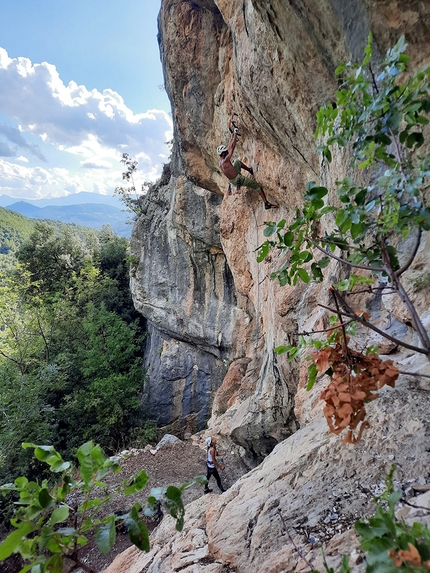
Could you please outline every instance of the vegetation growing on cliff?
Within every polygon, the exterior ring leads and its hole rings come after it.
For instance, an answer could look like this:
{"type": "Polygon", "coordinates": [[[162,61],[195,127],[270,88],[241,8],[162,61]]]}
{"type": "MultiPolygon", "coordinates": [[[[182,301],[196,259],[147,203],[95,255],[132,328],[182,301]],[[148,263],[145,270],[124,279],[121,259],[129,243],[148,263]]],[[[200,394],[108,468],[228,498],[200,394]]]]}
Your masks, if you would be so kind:
{"type": "Polygon", "coordinates": [[[331,431],[339,433],[349,427],[343,441],[354,443],[359,440],[365,425],[365,402],[376,398],[378,389],[385,384],[393,386],[399,373],[392,361],[380,359],[376,348],[353,349],[349,341],[359,325],[371,329],[394,343],[430,357],[430,339],[401,280],[415,259],[423,232],[430,230],[430,210],[425,203],[424,189],[430,175],[430,153],[420,154],[430,111],[430,67],[405,77],[409,57],[405,52],[406,46],[403,36],[387,55],[377,74],[371,66],[372,46],[370,35],[363,62],[342,64],[335,71],[343,83],[336,95],[336,104],[325,105],[318,113],[316,138],[325,138],[319,149],[329,163],[332,159],[332,147],[345,148],[352,156],[352,166],[365,171],[365,184],[349,176],[336,183],[337,198],[328,202],[329,189],[314,182],[307,184],[303,209],[297,209],[293,223],[287,227],[285,220],[275,223],[268,223],[264,233],[269,239],[259,248],[258,261],[263,261],[272,247],[286,253],[286,263],[271,276],[282,284],[296,285],[298,280],[321,282],[332,259],[340,264],[347,277],[330,287],[331,304],[321,306],[333,314],[330,325],[319,332],[303,333],[298,346],[281,346],[276,349],[278,353],[288,352],[292,360],[309,343],[317,350],[311,356],[308,390],[312,387],[318,374],[328,374],[332,381],[320,396],[327,402],[324,411],[331,431]],[[396,295],[406,308],[420,345],[412,344],[389,334],[372,322],[369,312],[354,308],[353,297],[365,293],[381,296],[396,295]],[[324,342],[318,335],[327,332],[327,338],[324,342]]]}

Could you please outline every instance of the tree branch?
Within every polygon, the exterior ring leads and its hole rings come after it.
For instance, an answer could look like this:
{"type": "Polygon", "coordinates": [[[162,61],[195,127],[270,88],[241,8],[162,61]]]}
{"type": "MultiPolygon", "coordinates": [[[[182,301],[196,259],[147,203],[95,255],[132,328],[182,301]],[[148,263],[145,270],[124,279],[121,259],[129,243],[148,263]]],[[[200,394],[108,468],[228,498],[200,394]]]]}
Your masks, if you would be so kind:
{"type": "MultiPolygon", "coordinates": [[[[347,310],[340,311],[340,314],[349,318],[353,318],[364,326],[376,332],[385,338],[408,349],[424,354],[428,353],[425,349],[412,345],[411,345],[393,337],[375,326],[355,313],[343,299],[342,304],[347,310]]],[[[335,313],[338,312],[334,309],[321,304],[317,305],[331,312],[335,313]]]]}
{"type": "Polygon", "coordinates": [[[344,327],[350,324],[355,321],[355,319],[351,319],[341,324],[324,329],[318,330],[313,330],[310,332],[305,332],[307,331],[297,333],[297,336],[309,336],[313,334],[330,332],[331,331],[335,329],[340,327],[344,327]]]}
{"type": "MultiPolygon", "coordinates": [[[[347,336],[345,328],[343,324],[341,324],[342,331],[343,335],[343,349],[345,354],[348,359],[348,361],[350,360],[350,356],[348,348],[347,340],[347,336]]],[[[329,290],[333,293],[332,294],[336,307],[336,311],[339,319],[339,322],[341,322],[341,314],[338,301],[337,298],[337,292],[332,286],[329,290]]]]}
{"type": "Polygon", "coordinates": [[[405,371],[399,371],[399,374],[401,374],[418,377],[429,378],[430,380],[430,375],[427,375],[419,373],[413,373],[405,371]]]}
{"type": "Polygon", "coordinates": [[[316,248],[326,255],[334,259],[351,267],[356,268],[363,269],[368,271],[379,272],[383,272],[383,268],[376,267],[372,267],[368,266],[355,264],[347,260],[337,256],[319,246],[317,242],[313,239],[309,237],[306,237],[306,240],[310,241],[316,248]]]}
{"type": "Polygon", "coordinates": [[[301,550],[299,549],[291,536],[287,527],[281,511],[278,507],[278,513],[280,517],[285,533],[286,532],[289,539],[300,558],[303,559],[312,572],[313,570],[314,572],[314,568],[312,565],[303,554],[301,550]]]}
{"type": "Polygon", "coordinates": [[[408,310],[410,314],[413,325],[420,339],[423,346],[426,350],[426,355],[430,358],[430,339],[419,317],[416,309],[406,292],[403,286],[391,265],[390,257],[387,248],[385,241],[382,238],[381,243],[381,251],[384,263],[384,270],[391,279],[393,287],[397,290],[400,298],[408,310]]]}

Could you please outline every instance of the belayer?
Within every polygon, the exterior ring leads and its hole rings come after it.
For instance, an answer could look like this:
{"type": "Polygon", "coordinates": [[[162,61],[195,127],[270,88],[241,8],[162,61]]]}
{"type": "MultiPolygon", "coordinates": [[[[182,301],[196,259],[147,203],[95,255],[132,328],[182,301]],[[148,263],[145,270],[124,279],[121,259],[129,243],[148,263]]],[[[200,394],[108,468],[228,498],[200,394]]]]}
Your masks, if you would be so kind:
{"type": "MultiPolygon", "coordinates": [[[[211,476],[213,475],[221,492],[225,491],[224,487],[222,486],[221,479],[217,470],[217,467],[223,471],[225,467],[223,464],[219,463],[216,457],[217,454],[216,449],[216,438],[207,437],[205,441],[207,448],[207,459],[206,463],[207,467],[207,481],[209,482],[211,476]]],[[[204,490],[204,493],[209,493],[213,491],[209,488],[207,483],[204,490]]]]}
{"type": "Polygon", "coordinates": [[[279,206],[270,203],[267,199],[262,187],[256,180],[241,175],[241,169],[245,169],[253,176],[253,172],[252,168],[248,167],[238,159],[232,164],[231,160],[237,141],[238,129],[236,126],[234,129],[233,135],[228,146],[223,145],[217,146],[217,154],[220,156],[219,165],[223,173],[229,180],[231,185],[235,185],[238,191],[241,186],[250,188],[258,192],[265,205],[265,209],[275,209],[279,206]]]}

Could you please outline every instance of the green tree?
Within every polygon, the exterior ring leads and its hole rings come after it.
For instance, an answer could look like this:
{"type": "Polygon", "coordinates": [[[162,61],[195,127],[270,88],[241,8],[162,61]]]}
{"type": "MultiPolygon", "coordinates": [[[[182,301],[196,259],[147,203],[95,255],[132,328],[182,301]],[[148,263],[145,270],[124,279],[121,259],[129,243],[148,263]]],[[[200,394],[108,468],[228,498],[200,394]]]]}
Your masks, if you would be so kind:
{"type": "Polygon", "coordinates": [[[129,289],[127,240],[116,236],[108,229],[88,238],[78,233],[55,229],[43,224],[37,226],[30,240],[22,245],[19,254],[21,262],[10,276],[2,278],[0,290],[0,369],[3,373],[0,382],[4,411],[11,410],[0,422],[0,438],[7,447],[7,455],[0,464],[0,476],[16,476],[18,470],[25,474],[25,464],[30,462],[28,453],[20,449],[22,441],[50,443],[69,455],[83,441],[94,437],[112,452],[117,447],[123,447],[144,421],[140,415],[140,395],[145,376],[141,364],[141,350],[143,338],[143,318],[134,310],[129,289]],[[19,397],[19,407],[11,408],[11,403],[19,397]]]}
{"type": "Polygon", "coordinates": [[[130,430],[138,424],[141,406],[140,398],[143,385],[144,375],[141,359],[141,346],[142,340],[138,333],[139,328],[136,323],[128,324],[117,315],[107,311],[103,306],[99,309],[89,303],[88,311],[81,324],[83,339],[79,341],[76,348],[80,380],[65,397],[59,408],[58,414],[60,421],[60,434],[67,437],[68,449],[88,438],[92,437],[111,451],[126,445],[130,430]]]}
{"type": "Polygon", "coordinates": [[[43,291],[52,293],[65,290],[72,277],[84,266],[85,257],[91,254],[77,234],[72,232],[69,228],[63,228],[59,230],[45,223],[37,223],[28,241],[23,244],[17,253],[17,259],[31,275],[33,281],[37,281],[43,291]]]}

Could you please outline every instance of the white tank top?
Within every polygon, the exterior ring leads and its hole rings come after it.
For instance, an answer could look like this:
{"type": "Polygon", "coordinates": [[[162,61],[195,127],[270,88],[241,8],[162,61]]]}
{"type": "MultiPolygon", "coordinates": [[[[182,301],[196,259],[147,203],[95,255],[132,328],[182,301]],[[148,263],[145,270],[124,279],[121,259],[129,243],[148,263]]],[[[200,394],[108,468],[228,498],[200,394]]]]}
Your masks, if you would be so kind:
{"type": "Polygon", "coordinates": [[[210,468],[214,468],[215,466],[214,462],[213,461],[212,456],[210,452],[210,449],[212,448],[208,448],[207,455],[207,466],[210,468]]]}

